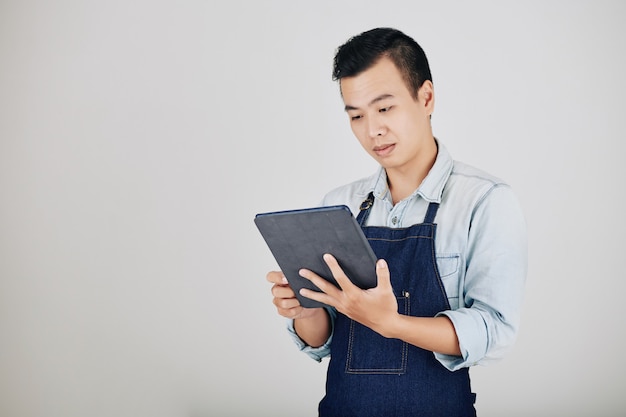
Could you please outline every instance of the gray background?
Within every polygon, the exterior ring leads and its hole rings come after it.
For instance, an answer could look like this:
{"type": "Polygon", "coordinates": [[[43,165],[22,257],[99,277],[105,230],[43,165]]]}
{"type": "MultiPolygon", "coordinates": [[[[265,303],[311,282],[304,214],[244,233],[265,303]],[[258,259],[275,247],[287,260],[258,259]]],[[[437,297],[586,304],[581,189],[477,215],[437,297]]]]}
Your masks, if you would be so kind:
{"type": "Polygon", "coordinates": [[[351,35],[376,26],[396,26],[423,45],[431,62],[436,94],[433,130],[455,157],[506,179],[515,188],[527,215],[530,237],[530,260],[521,333],[513,352],[501,363],[471,370],[481,416],[611,416],[626,410],[623,357],[626,345],[622,311],[624,293],[624,147],[626,80],[626,3],[619,1],[337,2],[93,1],[1,1],[0,6],[0,416],[313,416],[323,391],[325,368],[299,353],[285,334],[284,322],[274,311],[265,272],[276,267],[252,221],[256,212],[315,205],[330,188],[373,173],[375,166],[351,134],[338,91],[330,76],[333,51],[351,35]]]}

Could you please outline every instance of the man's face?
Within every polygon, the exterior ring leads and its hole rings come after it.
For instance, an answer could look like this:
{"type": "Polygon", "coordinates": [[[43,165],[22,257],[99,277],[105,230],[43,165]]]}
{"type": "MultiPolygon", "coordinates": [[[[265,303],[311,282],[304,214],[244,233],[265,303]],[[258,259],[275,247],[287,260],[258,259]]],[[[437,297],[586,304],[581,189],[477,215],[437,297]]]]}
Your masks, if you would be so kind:
{"type": "Polygon", "coordinates": [[[430,116],[434,108],[434,94],[431,81],[427,81],[419,88],[417,101],[412,95],[402,77],[400,72],[389,58],[383,57],[369,69],[355,76],[341,78],[340,85],[346,111],[349,117],[352,130],[365,150],[386,169],[397,169],[403,171],[412,168],[418,167],[432,157],[431,151],[435,146],[430,123],[430,116]]]}

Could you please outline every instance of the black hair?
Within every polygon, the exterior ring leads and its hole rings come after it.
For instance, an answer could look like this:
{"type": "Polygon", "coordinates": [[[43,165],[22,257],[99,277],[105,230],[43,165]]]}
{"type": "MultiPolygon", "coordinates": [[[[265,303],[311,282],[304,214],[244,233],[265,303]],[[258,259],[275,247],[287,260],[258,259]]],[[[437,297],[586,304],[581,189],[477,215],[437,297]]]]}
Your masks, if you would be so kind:
{"type": "Polygon", "coordinates": [[[334,59],[333,80],[338,81],[345,77],[355,76],[368,69],[376,63],[381,57],[389,57],[400,72],[413,97],[417,99],[417,91],[427,79],[432,82],[432,77],[428,61],[424,51],[416,41],[399,30],[391,28],[376,28],[364,32],[351,38],[337,49],[334,59]]]}

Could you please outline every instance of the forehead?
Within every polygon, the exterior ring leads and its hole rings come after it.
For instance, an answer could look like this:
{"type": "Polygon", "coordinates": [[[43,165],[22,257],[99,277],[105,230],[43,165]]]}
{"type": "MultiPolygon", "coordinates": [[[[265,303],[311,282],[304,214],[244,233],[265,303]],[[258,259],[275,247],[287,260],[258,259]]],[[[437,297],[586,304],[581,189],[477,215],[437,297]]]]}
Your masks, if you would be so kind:
{"type": "Polygon", "coordinates": [[[383,95],[390,95],[397,97],[410,96],[410,93],[400,72],[392,61],[388,57],[383,57],[376,62],[373,66],[355,76],[341,78],[340,83],[341,92],[345,104],[354,107],[365,107],[371,100],[383,95]]]}

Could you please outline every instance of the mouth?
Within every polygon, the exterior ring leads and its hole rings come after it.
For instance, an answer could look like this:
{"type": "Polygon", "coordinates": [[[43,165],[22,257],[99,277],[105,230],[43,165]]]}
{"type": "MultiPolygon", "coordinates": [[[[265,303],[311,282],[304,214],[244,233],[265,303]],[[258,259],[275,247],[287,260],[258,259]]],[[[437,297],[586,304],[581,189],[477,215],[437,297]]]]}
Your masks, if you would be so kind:
{"type": "Polygon", "coordinates": [[[373,148],[374,154],[375,152],[378,156],[383,157],[389,155],[395,148],[395,144],[384,144],[382,145],[376,146],[373,148]]]}

